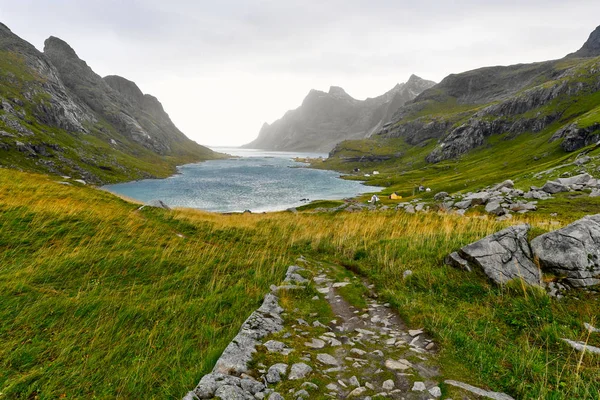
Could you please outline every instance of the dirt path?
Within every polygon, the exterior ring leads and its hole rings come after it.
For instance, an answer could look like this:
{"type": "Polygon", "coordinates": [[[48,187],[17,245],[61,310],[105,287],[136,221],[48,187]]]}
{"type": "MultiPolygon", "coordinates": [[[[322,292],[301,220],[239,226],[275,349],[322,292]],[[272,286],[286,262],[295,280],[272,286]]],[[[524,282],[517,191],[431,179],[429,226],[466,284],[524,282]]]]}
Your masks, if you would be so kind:
{"type": "Polygon", "coordinates": [[[291,266],[282,285],[270,288],[278,302],[276,307],[265,313],[249,318],[236,338],[224,353],[227,362],[218,362],[212,374],[205,376],[196,389],[187,395],[185,400],[219,398],[226,400],[267,399],[271,400],[292,399],[439,399],[470,399],[485,398],[509,400],[509,396],[499,393],[488,392],[459,382],[444,381],[436,362],[437,345],[420,329],[409,330],[389,305],[379,303],[369,286],[351,273],[338,266],[300,259],[297,266],[291,266]],[[277,327],[263,334],[251,327],[266,317],[274,320],[277,327]],[[237,353],[245,342],[253,347],[237,353]],[[251,358],[251,362],[235,363],[245,358],[251,358]]]}

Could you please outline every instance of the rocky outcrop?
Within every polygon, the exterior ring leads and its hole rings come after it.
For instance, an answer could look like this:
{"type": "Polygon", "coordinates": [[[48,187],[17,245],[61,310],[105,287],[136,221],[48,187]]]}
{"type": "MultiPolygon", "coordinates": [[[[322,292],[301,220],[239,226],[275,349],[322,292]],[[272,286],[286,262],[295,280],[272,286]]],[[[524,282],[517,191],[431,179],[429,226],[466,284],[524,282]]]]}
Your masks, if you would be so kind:
{"type": "MultiPolygon", "coordinates": [[[[375,134],[387,138],[401,138],[407,143],[414,146],[424,146],[435,140],[438,145],[426,157],[427,162],[434,163],[457,158],[477,148],[496,145],[489,138],[495,135],[503,135],[506,141],[526,133],[546,134],[546,130],[560,122],[562,126],[553,139],[565,138],[561,144],[566,151],[572,151],[598,141],[598,128],[595,119],[597,103],[591,96],[600,89],[600,60],[581,59],[568,61],[558,60],[509,66],[487,67],[448,76],[435,86],[424,91],[413,100],[398,109],[388,124],[375,134]],[[586,115],[585,126],[571,125],[586,115]],[[578,112],[573,111],[572,104],[578,104],[578,112]]],[[[591,57],[598,54],[600,27],[598,27],[581,50],[576,53],[576,57],[591,57]]],[[[332,154],[342,153],[342,148],[332,154]]]]}
{"type": "Polygon", "coordinates": [[[590,35],[588,39],[584,44],[581,49],[576,52],[570,54],[566,57],[572,58],[579,57],[595,57],[600,55],[600,26],[598,26],[590,35]]]}
{"type": "Polygon", "coordinates": [[[133,82],[113,76],[102,79],[62,40],[52,37],[45,42],[45,55],[0,24],[0,144],[0,166],[61,175],[77,176],[93,184],[112,182],[119,180],[155,177],[158,170],[163,175],[177,164],[215,158],[217,154],[185,137],[174,125],[156,98],[143,94],[133,82]],[[7,157],[5,151],[14,155],[7,157]]]}
{"type": "Polygon", "coordinates": [[[561,128],[551,137],[550,142],[562,139],[561,146],[565,151],[570,152],[575,151],[579,149],[598,142],[600,141],[600,123],[596,123],[584,128],[580,128],[576,122],[572,124],[569,124],[561,128]]]}
{"type": "Polygon", "coordinates": [[[531,243],[532,249],[542,268],[560,277],[564,277],[569,284],[574,287],[582,287],[600,284],[600,214],[591,216],[587,216],[559,230],[547,233],[537,237],[531,243]]]}
{"type": "Polygon", "coordinates": [[[328,92],[312,90],[298,109],[287,112],[284,117],[272,124],[264,124],[257,139],[243,147],[273,150],[296,150],[329,152],[338,143],[344,140],[365,138],[384,127],[396,110],[408,101],[413,99],[420,93],[436,83],[413,76],[405,83],[397,85],[388,92],[381,96],[360,101],[349,96],[342,88],[332,86],[328,92]]]}
{"type": "Polygon", "coordinates": [[[573,288],[582,288],[600,285],[600,214],[591,216],[587,216],[561,229],[538,236],[529,243],[527,238],[529,226],[525,224],[510,227],[464,247],[446,257],[446,264],[468,271],[475,267],[480,268],[495,284],[503,284],[515,278],[521,279],[530,285],[541,286],[541,271],[554,275],[558,279],[546,285],[551,295],[561,297],[561,293],[568,289],[567,285],[573,288]]]}
{"type": "Polygon", "coordinates": [[[541,272],[533,261],[533,256],[527,238],[530,226],[524,224],[510,227],[460,249],[458,253],[459,258],[454,254],[448,258],[447,262],[465,269],[462,259],[472,266],[480,268],[495,284],[504,284],[513,279],[521,279],[531,285],[539,286],[541,282],[541,272]]]}

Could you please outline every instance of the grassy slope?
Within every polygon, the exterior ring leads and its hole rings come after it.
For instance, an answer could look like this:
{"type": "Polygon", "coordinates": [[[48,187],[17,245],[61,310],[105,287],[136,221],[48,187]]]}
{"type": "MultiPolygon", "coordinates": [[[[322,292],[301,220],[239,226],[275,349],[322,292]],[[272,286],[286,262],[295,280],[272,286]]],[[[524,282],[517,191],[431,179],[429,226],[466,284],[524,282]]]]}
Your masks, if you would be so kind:
{"type": "MultiPolygon", "coordinates": [[[[40,123],[34,116],[36,104],[42,104],[49,101],[41,86],[42,79],[29,70],[21,56],[11,52],[0,51],[0,97],[19,100],[22,105],[12,103],[14,110],[25,112],[25,118],[19,121],[24,127],[34,133],[34,136],[21,136],[0,120],[0,129],[16,136],[6,137],[0,134],[0,166],[29,171],[58,173],[79,178],[83,177],[80,170],[87,171],[103,183],[112,183],[149,177],[165,177],[174,173],[177,165],[214,158],[221,155],[211,152],[191,152],[178,142],[173,144],[173,156],[160,156],[119,134],[108,122],[101,120],[94,124],[87,124],[91,134],[70,132],[40,123]],[[56,144],[64,150],[58,151],[48,148],[49,156],[28,156],[18,151],[15,145],[16,141],[34,145],[56,144]],[[29,102],[22,93],[31,91],[37,94],[33,103],[29,102]],[[110,144],[111,137],[120,143],[118,148],[110,144]],[[2,144],[8,145],[11,150],[2,150],[2,144]],[[48,167],[48,162],[54,163],[53,167],[48,167]]],[[[0,109],[0,114],[6,112],[0,109]]]]}
{"type": "MultiPolygon", "coordinates": [[[[478,274],[469,274],[443,266],[442,259],[448,252],[506,226],[491,219],[469,218],[433,214],[409,215],[403,213],[218,215],[186,210],[170,212],[133,205],[104,192],[85,187],[67,187],[54,183],[51,178],[0,169],[0,299],[0,397],[13,398],[99,397],[146,398],[172,398],[182,396],[208,370],[249,313],[258,306],[269,285],[281,279],[287,264],[300,254],[340,264],[371,278],[387,299],[395,305],[412,328],[426,326],[443,346],[440,358],[446,376],[508,392],[520,398],[593,398],[600,389],[600,358],[575,354],[557,338],[587,339],[581,324],[600,321],[600,301],[593,294],[580,294],[581,300],[555,301],[536,291],[523,292],[520,287],[495,288],[478,274]],[[406,268],[415,272],[408,280],[401,277],[406,268]]],[[[560,226],[547,223],[545,218],[530,216],[529,220],[540,232],[560,226]]],[[[590,342],[600,346],[597,335],[590,342]]]]}
{"type": "MultiPolygon", "coordinates": [[[[362,168],[362,173],[356,175],[353,179],[366,179],[369,184],[389,187],[384,193],[397,191],[405,197],[412,196],[414,188],[422,184],[431,187],[435,192],[440,191],[454,192],[478,189],[505,179],[514,179],[526,189],[531,184],[544,183],[533,178],[533,173],[563,164],[567,160],[573,161],[580,152],[566,153],[560,147],[560,140],[550,143],[550,138],[560,127],[573,122],[584,128],[600,122],[598,107],[600,103],[600,92],[584,90],[576,95],[559,97],[542,106],[519,116],[512,117],[515,121],[521,118],[532,118],[561,111],[561,118],[540,132],[526,132],[515,137],[507,133],[489,137],[484,145],[454,160],[449,160],[434,164],[427,163],[424,158],[438,145],[432,138],[418,146],[411,146],[401,138],[388,138],[376,136],[366,140],[342,142],[338,147],[335,156],[322,163],[315,163],[315,167],[349,172],[356,168],[362,168]],[[362,155],[392,156],[391,160],[380,162],[345,162],[343,158],[356,158],[362,155]],[[364,178],[363,173],[379,170],[380,175],[364,178]]],[[[482,105],[456,105],[456,98],[439,95],[441,99],[424,101],[397,124],[403,124],[418,118],[425,121],[446,120],[457,126],[467,121],[482,105]]],[[[553,66],[554,76],[558,71],[571,70],[570,75],[554,80],[542,74],[531,86],[557,86],[565,82],[593,83],[599,78],[595,66],[600,62],[600,58],[558,61],[553,66]]]]}

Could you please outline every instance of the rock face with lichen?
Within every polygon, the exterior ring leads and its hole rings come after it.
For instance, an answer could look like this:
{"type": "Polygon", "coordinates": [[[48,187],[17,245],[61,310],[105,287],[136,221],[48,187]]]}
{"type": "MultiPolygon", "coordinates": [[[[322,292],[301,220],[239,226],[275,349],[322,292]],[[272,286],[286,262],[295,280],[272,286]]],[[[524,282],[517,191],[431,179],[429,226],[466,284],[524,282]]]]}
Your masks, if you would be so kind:
{"type": "Polygon", "coordinates": [[[530,227],[526,224],[510,227],[460,249],[458,255],[468,263],[481,269],[494,282],[498,284],[504,284],[513,279],[522,279],[529,284],[539,286],[541,282],[541,272],[533,261],[533,256],[527,238],[530,227]]]}
{"type": "Polygon", "coordinates": [[[561,229],[541,235],[532,240],[531,245],[534,253],[542,268],[560,277],[564,277],[566,282],[575,287],[591,286],[600,284],[600,214],[587,216],[561,229]]]}

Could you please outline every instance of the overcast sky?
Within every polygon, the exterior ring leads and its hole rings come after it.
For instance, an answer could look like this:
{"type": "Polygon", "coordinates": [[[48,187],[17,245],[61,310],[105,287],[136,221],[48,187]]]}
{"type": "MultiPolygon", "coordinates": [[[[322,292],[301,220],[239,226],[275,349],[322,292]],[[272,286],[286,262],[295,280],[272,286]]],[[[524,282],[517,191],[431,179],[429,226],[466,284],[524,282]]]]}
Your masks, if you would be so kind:
{"type": "Polygon", "coordinates": [[[600,1],[596,0],[458,0],[454,1],[358,0],[213,0],[209,1],[179,0],[0,0],[0,21],[41,50],[45,39],[52,34],[64,40],[100,75],[116,74],[135,81],[144,92],[157,96],[178,127],[191,138],[206,145],[241,145],[254,139],[263,123],[278,120],[287,110],[297,108],[311,88],[327,91],[330,85],[340,86],[357,99],[380,95],[413,74],[439,82],[449,74],[491,65],[505,65],[559,58],[580,48],[594,28],[600,24],[600,1]]]}

